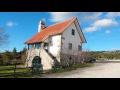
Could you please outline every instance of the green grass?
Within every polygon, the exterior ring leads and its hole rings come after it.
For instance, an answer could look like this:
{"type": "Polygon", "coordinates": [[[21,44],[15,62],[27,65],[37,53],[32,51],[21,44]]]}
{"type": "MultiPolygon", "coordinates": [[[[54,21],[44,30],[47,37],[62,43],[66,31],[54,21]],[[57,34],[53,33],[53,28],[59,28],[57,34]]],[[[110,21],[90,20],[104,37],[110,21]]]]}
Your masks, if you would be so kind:
{"type": "Polygon", "coordinates": [[[81,64],[78,64],[67,67],[63,68],[58,68],[46,71],[48,73],[55,73],[66,72],[74,70],[78,68],[81,68],[93,66],[93,63],[85,63],[81,64]]]}
{"type": "MultiPolygon", "coordinates": [[[[14,66],[0,66],[0,78],[14,78],[14,66]]],[[[30,69],[26,68],[19,68],[19,65],[17,65],[16,74],[16,78],[27,77],[31,77],[32,75],[32,73],[28,73],[27,75],[27,71],[30,69]]]]}
{"type": "MultiPolygon", "coordinates": [[[[46,71],[42,71],[45,72],[47,74],[52,73],[56,73],[65,72],[77,69],[77,68],[81,68],[88,67],[93,65],[93,63],[84,63],[82,64],[78,64],[67,67],[62,68],[58,68],[46,71]]],[[[14,66],[0,66],[0,78],[14,78],[14,66]]],[[[40,75],[40,72],[39,74],[35,73],[37,74],[32,74],[32,72],[27,73],[29,69],[30,71],[30,68],[20,68],[18,64],[17,66],[16,73],[16,78],[27,78],[34,77],[34,75],[40,75]]]]}

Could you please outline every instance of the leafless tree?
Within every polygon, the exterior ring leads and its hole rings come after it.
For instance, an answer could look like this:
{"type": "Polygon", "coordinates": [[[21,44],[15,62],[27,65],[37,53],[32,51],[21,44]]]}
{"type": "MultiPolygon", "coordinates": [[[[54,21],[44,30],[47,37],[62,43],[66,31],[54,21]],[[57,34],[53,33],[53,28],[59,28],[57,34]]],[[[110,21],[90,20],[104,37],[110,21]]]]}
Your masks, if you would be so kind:
{"type": "Polygon", "coordinates": [[[8,34],[5,33],[5,31],[4,27],[0,27],[0,47],[4,46],[4,45],[8,44],[8,36],[9,38],[8,34]]]}
{"type": "Polygon", "coordinates": [[[81,63],[81,58],[82,50],[80,51],[78,51],[78,48],[77,48],[73,50],[72,51],[67,48],[64,46],[63,45],[61,54],[62,56],[62,63],[61,61],[62,66],[69,66],[73,64],[81,63]],[[65,53],[64,54],[64,52],[65,52],[65,53]]]}
{"type": "Polygon", "coordinates": [[[84,61],[89,57],[91,56],[90,51],[90,49],[88,48],[84,49],[83,48],[82,57],[83,62],[84,61]]]}

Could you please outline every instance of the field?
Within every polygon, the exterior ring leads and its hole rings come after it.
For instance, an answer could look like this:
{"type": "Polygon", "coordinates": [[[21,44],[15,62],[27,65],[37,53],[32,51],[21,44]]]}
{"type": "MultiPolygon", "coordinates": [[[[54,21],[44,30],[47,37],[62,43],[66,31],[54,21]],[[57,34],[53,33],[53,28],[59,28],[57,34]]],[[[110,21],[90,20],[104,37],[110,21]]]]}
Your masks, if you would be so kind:
{"type": "Polygon", "coordinates": [[[12,66],[0,66],[0,78],[18,78],[31,77],[32,75],[32,73],[31,72],[27,73],[30,69],[31,68],[21,68],[21,65],[17,65],[16,70],[15,77],[14,74],[14,65],[10,65],[12,66]]]}
{"type": "Polygon", "coordinates": [[[47,74],[55,73],[59,73],[66,72],[74,70],[78,68],[82,68],[86,67],[93,66],[93,63],[84,63],[82,64],[73,65],[71,66],[62,68],[58,68],[50,70],[48,70],[41,72],[36,73],[32,73],[32,70],[29,68],[24,68],[23,65],[17,65],[16,69],[16,73],[14,75],[14,65],[8,66],[0,66],[0,78],[30,78],[38,75],[38,77],[41,73],[41,75],[44,74],[49,75],[47,74]]]}

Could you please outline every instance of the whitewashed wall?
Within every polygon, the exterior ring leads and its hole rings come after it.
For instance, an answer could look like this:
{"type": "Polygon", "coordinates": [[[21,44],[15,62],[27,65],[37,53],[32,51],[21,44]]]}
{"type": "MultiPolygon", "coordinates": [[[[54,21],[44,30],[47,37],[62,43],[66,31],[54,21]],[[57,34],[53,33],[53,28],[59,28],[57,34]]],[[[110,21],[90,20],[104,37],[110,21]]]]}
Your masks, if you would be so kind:
{"type": "Polygon", "coordinates": [[[56,57],[58,61],[60,61],[60,57],[61,43],[61,35],[57,35],[49,37],[51,38],[51,43],[49,43],[49,51],[52,55],[56,57]]]}
{"type": "Polygon", "coordinates": [[[82,45],[80,36],[79,35],[76,27],[74,23],[74,22],[70,24],[69,27],[68,26],[64,32],[63,31],[62,37],[64,37],[64,39],[62,39],[62,44],[63,42],[62,47],[62,53],[67,54],[69,53],[73,55],[79,55],[77,54],[82,52],[80,51],[78,51],[78,45],[82,45]],[[69,50],[68,47],[69,44],[67,43],[72,43],[72,50],[69,50]],[[72,30],[73,28],[75,31],[75,35],[73,35],[71,34],[72,30]]]}

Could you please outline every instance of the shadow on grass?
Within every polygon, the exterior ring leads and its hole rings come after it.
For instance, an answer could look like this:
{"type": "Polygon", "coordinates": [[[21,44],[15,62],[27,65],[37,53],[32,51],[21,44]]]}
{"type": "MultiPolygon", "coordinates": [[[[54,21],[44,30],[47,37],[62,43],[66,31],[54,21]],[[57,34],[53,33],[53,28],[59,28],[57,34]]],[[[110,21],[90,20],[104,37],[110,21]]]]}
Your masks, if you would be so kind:
{"type": "Polygon", "coordinates": [[[32,73],[32,70],[28,68],[17,68],[16,70],[15,77],[14,76],[14,68],[12,67],[3,67],[1,68],[0,66],[0,78],[28,78],[33,77],[35,75],[45,74],[56,73],[65,72],[74,70],[78,68],[88,67],[93,65],[93,63],[82,63],[84,64],[79,64],[68,66],[70,67],[56,68],[51,70],[41,71],[34,73],[32,73]]]}

